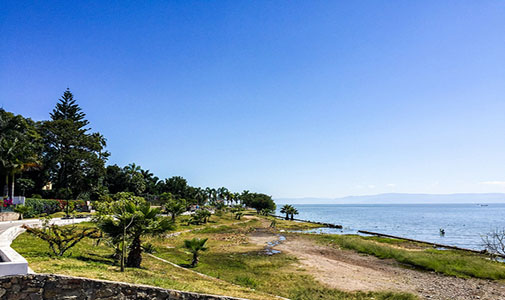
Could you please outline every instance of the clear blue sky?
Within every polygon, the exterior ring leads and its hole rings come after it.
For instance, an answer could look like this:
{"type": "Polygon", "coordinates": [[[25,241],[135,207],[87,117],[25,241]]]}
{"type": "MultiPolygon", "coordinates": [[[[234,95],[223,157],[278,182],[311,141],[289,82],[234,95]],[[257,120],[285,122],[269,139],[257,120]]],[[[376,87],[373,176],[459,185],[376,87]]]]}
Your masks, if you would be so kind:
{"type": "Polygon", "coordinates": [[[92,128],[107,136],[112,163],[123,165],[134,162],[162,177],[181,175],[197,186],[225,186],[238,191],[245,189],[269,193],[275,197],[331,197],[391,192],[436,193],[473,192],[505,192],[505,1],[300,1],[4,1],[0,2],[0,105],[7,110],[39,120],[45,119],[65,89],[69,87],[89,118],[92,128]]]}

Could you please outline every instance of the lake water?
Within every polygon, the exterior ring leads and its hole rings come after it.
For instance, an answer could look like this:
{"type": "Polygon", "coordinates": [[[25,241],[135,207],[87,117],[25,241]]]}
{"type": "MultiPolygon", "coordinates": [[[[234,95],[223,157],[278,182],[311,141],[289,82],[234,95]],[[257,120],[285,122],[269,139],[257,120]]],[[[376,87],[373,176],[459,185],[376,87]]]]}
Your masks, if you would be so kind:
{"type": "MultiPolygon", "coordinates": [[[[505,204],[489,204],[485,206],[474,204],[371,204],[354,205],[350,204],[318,205],[299,204],[294,205],[300,213],[295,218],[343,225],[343,230],[326,228],[318,231],[326,233],[355,233],[359,230],[366,230],[425,241],[474,249],[483,249],[481,236],[497,228],[505,228],[505,204]],[[445,231],[445,236],[439,235],[442,227],[445,231]]],[[[279,211],[281,204],[276,214],[281,215],[279,211]]]]}

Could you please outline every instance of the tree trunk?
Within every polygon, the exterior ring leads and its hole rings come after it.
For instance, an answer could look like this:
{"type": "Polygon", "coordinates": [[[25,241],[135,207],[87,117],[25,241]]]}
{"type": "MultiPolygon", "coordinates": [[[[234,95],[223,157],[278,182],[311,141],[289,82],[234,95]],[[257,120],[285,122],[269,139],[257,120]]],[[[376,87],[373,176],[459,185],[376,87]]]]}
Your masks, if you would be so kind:
{"type": "Polygon", "coordinates": [[[127,267],[131,267],[140,268],[141,263],[142,259],[142,253],[140,236],[135,236],[130,247],[130,250],[128,254],[127,263],[126,262],[127,267]]]}
{"type": "Polygon", "coordinates": [[[8,181],[9,177],[8,174],[6,174],[5,179],[5,183],[4,187],[3,196],[8,197],[9,193],[8,181]]]}
{"type": "Polygon", "coordinates": [[[291,220],[295,219],[294,218],[294,215],[292,213],[291,215],[291,220]]]}
{"type": "Polygon", "coordinates": [[[285,220],[289,220],[289,213],[286,213],[286,215],[285,220]]]}
{"type": "Polygon", "coordinates": [[[123,226],[123,234],[122,241],[121,258],[120,267],[120,271],[123,272],[125,271],[125,264],[126,246],[126,223],[124,223],[123,226]]]}
{"type": "Polygon", "coordinates": [[[11,189],[11,199],[14,199],[15,185],[15,175],[16,174],[12,173],[11,189]]]}
{"type": "Polygon", "coordinates": [[[194,267],[198,264],[199,259],[198,258],[198,254],[199,253],[195,252],[193,253],[193,257],[192,261],[191,266],[194,267]]]}

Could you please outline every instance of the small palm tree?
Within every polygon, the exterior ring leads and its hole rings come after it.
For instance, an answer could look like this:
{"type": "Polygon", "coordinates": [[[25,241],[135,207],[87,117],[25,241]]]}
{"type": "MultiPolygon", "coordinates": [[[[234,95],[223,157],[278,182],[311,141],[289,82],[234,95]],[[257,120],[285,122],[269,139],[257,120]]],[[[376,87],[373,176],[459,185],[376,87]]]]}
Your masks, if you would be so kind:
{"type": "Polygon", "coordinates": [[[19,220],[23,220],[24,215],[30,212],[32,208],[31,207],[20,204],[14,207],[14,212],[18,213],[19,215],[19,220]]]}
{"type": "Polygon", "coordinates": [[[193,238],[193,239],[184,241],[184,247],[188,249],[193,255],[191,265],[191,267],[195,267],[198,263],[199,259],[199,252],[201,251],[205,251],[209,248],[205,247],[205,244],[208,239],[209,238],[201,239],[197,238],[193,238]]]}
{"type": "Polygon", "coordinates": [[[285,219],[285,220],[289,220],[289,216],[290,212],[293,207],[290,205],[287,204],[283,206],[280,211],[282,214],[286,214],[285,219]]]}
{"type": "Polygon", "coordinates": [[[299,213],[297,209],[295,207],[291,206],[289,210],[290,218],[292,220],[294,219],[294,215],[298,215],[299,213]]]}

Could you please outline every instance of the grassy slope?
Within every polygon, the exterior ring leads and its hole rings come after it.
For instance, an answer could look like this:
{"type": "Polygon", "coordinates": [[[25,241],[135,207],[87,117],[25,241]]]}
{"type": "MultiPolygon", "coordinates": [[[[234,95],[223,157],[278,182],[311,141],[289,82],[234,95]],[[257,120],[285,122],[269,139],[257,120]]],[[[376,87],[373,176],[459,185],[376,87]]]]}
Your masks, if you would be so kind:
{"type": "Polygon", "coordinates": [[[335,246],[346,249],[354,250],[361,253],[372,255],[384,259],[394,259],[399,262],[408,265],[421,269],[434,271],[453,276],[464,277],[473,277],[487,279],[505,279],[505,264],[489,260],[486,256],[463,251],[451,250],[437,250],[423,244],[415,243],[394,239],[390,239],[370,237],[364,237],[352,235],[311,235],[312,238],[324,244],[335,246]]]}
{"type": "MultiPolygon", "coordinates": [[[[189,263],[191,257],[182,246],[183,240],[195,237],[208,238],[208,251],[202,253],[200,263],[194,270],[239,285],[270,293],[274,292],[278,295],[294,299],[416,299],[412,295],[387,293],[347,293],[325,287],[316,281],[301,268],[297,267],[296,258],[282,253],[271,256],[265,255],[262,247],[249,243],[246,235],[260,225],[257,220],[237,225],[214,228],[207,228],[202,230],[185,233],[169,239],[154,239],[150,241],[156,246],[157,256],[181,265],[185,265],[189,263]]],[[[277,223],[277,228],[283,228],[282,224],[277,223]]],[[[302,227],[302,223],[295,226],[302,227]]]]}
{"type": "Polygon", "coordinates": [[[197,276],[192,272],[180,269],[159,261],[146,255],[144,255],[141,269],[127,268],[125,273],[120,272],[118,267],[110,257],[111,249],[103,244],[96,246],[95,241],[88,239],[84,240],[69,251],[64,257],[56,258],[50,256],[50,251],[46,243],[34,237],[24,233],[13,242],[12,247],[27,259],[31,268],[36,272],[43,273],[51,273],[126,282],[150,285],[173,289],[205,293],[226,295],[254,299],[271,299],[273,298],[246,288],[237,287],[227,283],[197,276]]]}
{"type": "MultiPolygon", "coordinates": [[[[284,254],[269,256],[263,254],[260,247],[248,243],[246,234],[259,225],[259,220],[251,220],[245,223],[231,225],[238,222],[225,215],[221,217],[212,217],[212,223],[199,226],[201,230],[183,233],[179,236],[149,239],[157,248],[155,255],[182,265],[189,263],[190,255],[181,248],[184,239],[197,237],[209,237],[209,251],[202,254],[200,265],[193,270],[225,280],[221,281],[201,277],[188,270],[182,270],[145,255],[142,269],[129,269],[124,273],[119,272],[119,268],[109,256],[113,251],[104,245],[95,246],[88,238],[71,250],[69,254],[62,258],[52,258],[45,243],[25,233],[13,242],[13,248],[26,257],[34,271],[44,273],[54,273],[151,285],[182,290],[242,297],[252,299],[277,299],[266,293],[273,293],[293,299],[307,300],[316,299],[386,299],[395,300],[416,299],[413,295],[393,293],[347,293],[325,287],[317,282],[303,270],[296,266],[296,258],[284,254]]],[[[179,224],[178,231],[198,227],[179,224]]],[[[277,228],[292,228],[290,224],[279,222],[277,228]]],[[[303,224],[297,224],[296,228],[303,227],[303,224]]]]}

